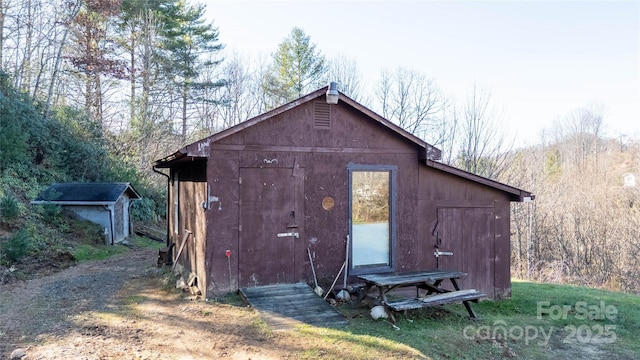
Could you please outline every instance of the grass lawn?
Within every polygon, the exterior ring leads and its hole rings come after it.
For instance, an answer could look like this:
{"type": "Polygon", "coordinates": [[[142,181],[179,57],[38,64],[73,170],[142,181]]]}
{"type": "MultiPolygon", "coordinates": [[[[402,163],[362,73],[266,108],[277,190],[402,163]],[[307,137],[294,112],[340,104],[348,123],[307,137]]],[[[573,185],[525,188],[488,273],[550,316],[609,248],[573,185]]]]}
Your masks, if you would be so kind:
{"type": "MultiPolygon", "coordinates": [[[[375,354],[379,352],[387,354],[400,353],[399,357],[437,359],[497,359],[504,358],[539,359],[640,359],[640,296],[565,285],[541,284],[514,280],[512,299],[497,301],[482,301],[472,306],[478,315],[478,320],[471,320],[462,305],[452,305],[409,311],[407,315],[397,314],[399,331],[384,320],[374,320],[369,316],[367,307],[350,304],[341,305],[338,309],[350,319],[350,325],[345,329],[336,330],[311,327],[301,327],[298,334],[303,337],[314,337],[316,341],[333,343],[340,341],[350,348],[349,358],[366,359],[377,358],[375,354]]],[[[311,350],[303,358],[322,358],[311,350]]]]}
{"type": "MultiPolygon", "coordinates": [[[[76,260],[80,262],[105,259],[111,256],[125,252],[128,250],[126,246],[121,244],[111,245],[98,244],[94,242],[86,242],[76,246],[73,251],[73,255],[76,260]]],[[[142,247],[159,249],[165,247],[165,244],[160,242],[155,241],[148,238],[134,235],[130,237],[127,241],[135,247],[142,247]]]]}
{"type": "MultiPolygon", "coordinates": [[[[471,304],[479,319],[471,320],[462,304],[439,306],[410,311],[406,314],[396,313],[397,329],[386,320],[373,320],[366,305],[347,303],[337,306],[338,310],[351,320],[346,328],[335,329],[302,325],[285,335],[293,337],[293,342],[306,349],[296,357],[303,359],[568,359],[573,360],[594,359],[640,359],[640,296],[570,285],[546,284],[512,280],[512,298],[506,300],[492,301],[487,300],[471,304]]],[[[247,309],[238,294],[229,294],[218,301],[236,308],[247,309]]],[[[159,247],[164,245],[140,238],[133,238],[136,246],[159,247]]],[[[270,336],[279,337],[262,321],[253,324],[270,336]]]]}

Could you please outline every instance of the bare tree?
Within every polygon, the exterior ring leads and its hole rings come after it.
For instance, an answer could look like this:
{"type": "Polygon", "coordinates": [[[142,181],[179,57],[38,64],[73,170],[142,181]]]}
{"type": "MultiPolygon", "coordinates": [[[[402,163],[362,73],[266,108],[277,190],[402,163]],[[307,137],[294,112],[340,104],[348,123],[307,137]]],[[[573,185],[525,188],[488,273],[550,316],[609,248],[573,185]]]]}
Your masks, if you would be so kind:
{"type": "Polygon", "coordinates": [[[67,57],[75,70],[76,79],[83,85],[81,91],[84,102],[84,107],[104,132],[105,128],[105,96],[111,85],[105,82],[108,78],[122,79],[124,75],[124,62],[115,56],[117,51],[111,38],[110,26],[113,19],[120,11],[119,4],[110,0],[96,0],[83,5],[70,24],[71,28],[72,50],[67,57]]]}
{"type": "Polygon", "coordinates": [[[637,170],[640,163],[640,145],[633,140],[620,147],[617,139],[607,139],[602,136],[604,119],[602,107],[590,105],[573,111],[544,133],[544,140],[541,144],[512,153],[510,165],[520,177],[512,179],[511,184],[533,191],[536,195],[535,203],[521,203],[512,205],[512,219],[515,236],[512,236],[513,252],[512,260],[514,275],[541,281],[569,283],[590,286],[604,287],[616,290],[638,292],[640,288],[640,263],[636,255],[640,247],[637,241],[637,230],[640,223],[640,191],[636,184],[624,185],[623,176],[637,176],[637,170]]]}
{"type": "MultiPolygon", "coordinates": [[[[15,86],[33,97],[40,98],[45,105],[45,115],[48,115],[50,106],[54,95],[54,88],[59,82],[59,72],[66,50],[65,46],[71,18],[75,17],[80,6],[79,2],[58,0],[51,1],[33,0],[1,0],[0,5],[0,65],[4,71],[10,74],[15,86]]],[[[58,98],[65,99],[65,93],[55,93],[58,98]]]]}
{"type": "Polygon", "coordinates": [[[226,81],[226,86],[221,89],[221,104],[219,114],[221,122],[216,130],[227,128],[237,124],[253,116],[258,114],[259,104],[259,100],[255,98],[251,88],[252,84],[256,85],[259,81],[254,72],[249,66],[246,60],[236,53],[228,61],[223,67],[222,72],[222,76],[226,81]]]}
{"type": "Polygon", "coordinates": [[[604,126],[603,122],[605,110],[604,105],[595,103],[579,108],[572,111],[564,117],[554,123],[553,133],[555,137],[555,141],[565,149],[565,155],[572,159],[572,164],[578,167],[585,167],[588,161],[598,162],[598,153],[602,150],[600,144],[604,126]]]}
{"type": "Polygon", "coordinates": [[[508,154],[512,151],[514,140],[509,139],[500,114],[495,107],[491,100],[491,95],[489,91],[479,88],[475,83],[472,89],[461,109],[461,117],[458,124],[458,130],[459,134],[457,144],[457,159],[455,164],[462,169],[475,174],[494,179],[498,178],[508,165],[508,154]]]}
{"type": "Polygon", "coordinates": [[[68,2],[66,9],[66,16],[61,19],[58,18],[60,12],[56,12],[56,22],[62,22],[64,25],[64,29],[62,32],[62,37],[59,43],[54,45],[58,48],[54,52],[55,54],[53,67],[51,73],[45,105],[45,117],[48,117],[53,100],[55,86],[59,79],[59,74],[63,56],[63,51],[67,43],[68,36],[71,29],[69,26],[80,10],[81,6],[81,1],[74,2],[68,2]]]}
{"type": "Polygon", "coordinates": [[[380,80],[376,89],[376,96],[380,105],[379,110],[384,117],[392,121],[413,134],[426,140],[435,145],[439,144],[444,140],[442,130],[447,103],[440,89],[433,80],[414,70],[399,67],[393,72],[383,68],[380,80]]]}
{"type": "Polygon", "coordinates": [[[460,110],[450,101],[446,101],[442,115],[434,125],[434,129],[430,133],[427,139],[433,145],[439,148],[442,153],[442,157],[441,161],[447,164],[453,164],[457,154],[456,143],[458,134],[457,130],[459,126],[460,118],[460,110]]]}
{"type": "Polygon", "coordinates": [[[139,139],[140,169],[148,168],[148,146],[153,128],[157,119],[152,115],[154,106],[153,101],[159,102],[162,96],[157,96],[162,93],[152,94],[154,88],[159,86],[159,81],[161,70],[157,60],[162,25],[158,18],[158,14],[156,9],[143,2],[132,1],[127,3],[120,20],[119,27],[120,32],[119,41],[123,50],[128,58],[127,75],[129,82],[129,125],[139,139]]]}
{"type": "Polygon", "coordinates": [[[345,55],[340,55],[333,59],[329,60],[328,71],[328,76],[327,83],[330,81],[336,81],[339,85],[339,90],[351,98],[359,102],[362,102],[362,88],[363,84],[361,78],[361,74],[357,66],[355,59],[346,57],[345,55]]]}
{"type": "Polygon", "coordinates": [[[9,54],[14,63],[2,63],[6,70],[13,76],[14,86],[27,93],[31,94],[34,88],[34,84],[39,78],[38,74],[42,72],[42,60],[40,56],[47,44],[47,33],[51,26],[49,11],[51,10],[48,4],[39,0],[30,0],[14,3],[5,0],[1,5],[2,38],[1,42],[2,60],[7,59],[4,54],[9,54]]]}

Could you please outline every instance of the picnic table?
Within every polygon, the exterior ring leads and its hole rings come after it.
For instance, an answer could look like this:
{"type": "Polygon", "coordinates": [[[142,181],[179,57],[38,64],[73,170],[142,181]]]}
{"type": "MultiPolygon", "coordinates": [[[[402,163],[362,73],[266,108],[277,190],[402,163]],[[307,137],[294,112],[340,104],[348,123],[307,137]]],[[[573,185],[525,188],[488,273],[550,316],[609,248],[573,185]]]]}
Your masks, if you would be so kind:
{"type": "Polygon", "coordinates": [[[431,269],[422,271],[398,273],[364,274],[356,277],[365,282],[365,290],[359,295],[359,300],[365,297],[374,286],[378,289],[379,298],[392,321],[396,322],[393,311],[403,311],[444,304],[462,302],[472,319],[477,317],[470,305],[470,301],[476,302],[487,295],[473,289],[461,290],[456,279],[468,275],[464,272],[439,269],[431,269]],[[389,301],[386,294],[395,289],[404,287],[416,287],[416,297],[389,301]],[[452,291],[442,287],[448,280],[455,290],[452,291]],[[420,296],[420,289],[426,290],[425,296],[420,296]]]}

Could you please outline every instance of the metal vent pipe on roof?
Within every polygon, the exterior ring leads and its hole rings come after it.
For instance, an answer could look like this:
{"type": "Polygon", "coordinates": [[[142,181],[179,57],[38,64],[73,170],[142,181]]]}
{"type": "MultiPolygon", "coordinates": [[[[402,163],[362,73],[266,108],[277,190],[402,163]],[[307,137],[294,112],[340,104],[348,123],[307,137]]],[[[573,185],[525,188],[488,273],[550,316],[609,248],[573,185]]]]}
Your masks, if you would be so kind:
{"type": "Polygon", "coordinates": [[[339,93],[337,89],[338,87],[338,83],[336,82],[330,82],[326,94],[326,100],[328,104],[337,104],[339,99],[339,93]]]}

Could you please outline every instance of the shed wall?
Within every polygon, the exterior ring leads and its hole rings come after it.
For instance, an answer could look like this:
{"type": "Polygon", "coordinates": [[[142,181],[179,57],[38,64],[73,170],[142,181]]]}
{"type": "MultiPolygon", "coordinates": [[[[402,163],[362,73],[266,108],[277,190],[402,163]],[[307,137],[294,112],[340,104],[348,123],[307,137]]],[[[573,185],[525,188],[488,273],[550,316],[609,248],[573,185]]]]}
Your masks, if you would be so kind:
{"type": "Polygon", "coordinates": [[[218,199],[214,202],[211,202],[209,208],[206,212],[207,244],[206,248],[207,280],[207,288],[209,293],[213,295],[224,294],[238,289],[238,260],[239,246],[238,242],[239,226],[239,161],[240,151],[212,151],[208,161],[207,173],[209,196],[218,199]],[[226,250],[230,250],[230,257],[226,256],[226,250]]]}
{"type": "Polygon", "coordinates": [[[125,196],[120,196],[113,206],[114,208],[114,217],[113,221],[114,233],[114,242],[118,242],[122,241],[129,235],[128,228],[125,228],[126,224],[125,217],[128,217],[128,207],[125,208],[125,196]]]}
{"type": "MultiPolygon", "coordinates": [[[[311,280],[312,274],[307,253],[308,247],[313,255],[317,274],[321,281],[332,281],[345,259],[345,240],[349,230],[348,164],[397,165],[399,177],[403,178],[398,187],[398,202],[407,205],[397,207],[398,223],[398,237],[403,239],[401,247],[411,246],[417,240],[411,218],[414,214],[416,205],[418,155],[414,145],[402,139],[389,135],[388,130],[371,122],[360,113],[348,108],[338,114],[336,106],[331,106],[332,118],[330,129],[322,130],[314,129],[310,107],[303,106],[292,110],[258,125],[247,129],[210,146],[208,173],[211,195],[219,198],[222,205],[221,210],[211,209],[208,213],[209,245],[207,257],[211,265],[210,284],[222,291],[236,290],[238,280],[238,220],[238,207],[239,168],[256,168],[275,167],[292,169],[297,166],[304,169],[304,229],[299,229],[305,236],[297,241],[294,252],[295,280],[311,280]],[[331,197],[336,201],[332,210],[324,210],[321,205],[324,197],[331,197]],[[228,261],[223,254],[228,249],[232,250],[232,256],[228,261]],[[229,261],[232,267],[230,281],[228,266],[229,261]]],[[[403,264],[411,250],[399,251],[394,263],[403,264]]]]}
{"type": "Polygon", "coordinates": [[[71,212],[80,218],[97,224],[101,226],[105,234],[105,245],[109,245],[111,242],[111,232],[112,232],[110,211],[108,207],[103,206],[63,206],[64,209],[71,212]]]}
{"type": "MultiPolygon", "coordinates": [[[[193,198],[180,203],[181,218],[189,212],[205,214],[206,224],[196,225],[197,220],[182,219],[201,232],[206,231],[206,244],[199,251],[204,254],[204,269],[196,270],[207,274],[206,287],[210,295],[225,293],[247,285],[240,282],[239,234],[243,231],[239,220],[241,179],[240,169],[256,169],[272,167],[287,169],[304,168],[304,206],[304,226],[298,230],[302,236],[296,242],[292,260],[296,264],[293,270],[295,280],[313,281],[307,250],[311,251],[320,282],[331,282],[345,259],[345,240],[349,230],[349,177],[348,168],[350,164],[373,165],[393,165],[397,167],[396,202],[397,240],[393,261],[396,271],[420,270],[439,266],[433,253],[437,238],[433,231],[438,221],[438,208],[478,209],[476,221],[472,221],[468,234],[473,234],[474,229],[484,229],[479,242],[471,244],[462,250],[472,257],[475,247],[491,247],[490,259],[474,258],[467,269],[483,280],[479,284],[468,283],[493,297],[507,296],[510,292],[509,259],[509,200],[506,194],[483,185],[428,167],[419,161],[420,148],[348,106],[330,106],[330,127],[318,130],[314,125],[313,101],[289,110],[213,143],[206,141],[189,146],[206,152],[206,186],[184,184],[179,193],[181,198],[193,198]],[[333,198],[336,206],[326,211],[321,205],[325,197],[333,198]],[[208,202],[208,208],[202,212],[201,201],[208,202]],[[225,254],[228,249],[232,253],[228,259],[225,254]]],[[[198,268],[198,259],[188,265],[193,269],[198,268]]],[[[198,258],[198,253],[189,255],[198,258]]]]}
{"type": "MultiPolygon", "coordinates": [[[[453,228],[462,227],[457,234],[461,245],[455,247],[459,251],[464,251],[464,255],[460,256],[454,251],[454,259],[441,258],[446,266],[448,261],[458,267],[457,269],[471,274],[460,282],[463,286],[477,289],[488,294],[490,298],[509,297],[511,289],[510,274],[510,203],[507,195],[489,187],[425,166],[420,166],[420,177],[419,205],[422,218],[426,220],[420,231],[422,239],[427,239],[427,247],[430,251],[425,254],[433,264],[436,260],[433,253],[438,242],[436,229],[441,209],[457,209],[449,219],[454,220],[453,228]],[[480,229],[484,229],[482,233],[477,233],[480,229]]],[[[442,247],[441,251],[451,250],[442,247]]]]}
{"type": "Polygon", "coordinates": [[[105,233],[105,244],[110,245],[112,238],[114,243],[120,242],[130,236],[130,231],[129,226],[130,222],[129,206],[130,200],[128,196],[124,195],[118,198],[116,202],[109,206],[97,205],[62,205],[65,210],[71,212],[80,218],[97,224],[101,226],[105,233]]]}

